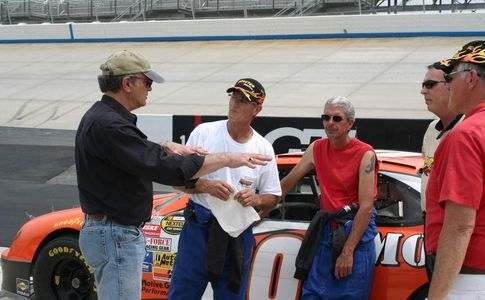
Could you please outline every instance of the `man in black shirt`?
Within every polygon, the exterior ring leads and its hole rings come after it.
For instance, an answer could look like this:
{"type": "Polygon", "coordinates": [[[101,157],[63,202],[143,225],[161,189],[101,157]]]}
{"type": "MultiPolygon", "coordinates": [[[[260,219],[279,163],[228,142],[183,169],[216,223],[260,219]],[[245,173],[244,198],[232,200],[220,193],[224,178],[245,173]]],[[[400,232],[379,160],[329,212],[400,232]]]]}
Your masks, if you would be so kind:
{"type": "Polygon", "coordinates": [[[104,94],[101,100],[95,103],[85,114],[80,123],[76,137],[75,153],[80,204],[85,216],[85,222],[81,230],[79,241],[82,254],[94,272],[99,299],[141,299],[142,264],[145,256],[145,244],[142,229],[142,224],[150,219],[152,209],[153,181],[167,185],[192,187],[197,178],[223,167],[234,167],[247,166],[253,168],[257,165],[265,165],[272,157],[251,153],[230,153],[208,154],[203,149],[196,147],[189,147],[171,142],[161,145],[148,141],[146,136],[136,126],[136,115],[129,112],[135,109],[144,106],[153,81],[159,83],[163,82],[163,78],[152,70],[147,60],[138,54],[125,50],[112,54],[105,63],[101,65],[102,74],[98,78],[100,89],[104,94]]]}

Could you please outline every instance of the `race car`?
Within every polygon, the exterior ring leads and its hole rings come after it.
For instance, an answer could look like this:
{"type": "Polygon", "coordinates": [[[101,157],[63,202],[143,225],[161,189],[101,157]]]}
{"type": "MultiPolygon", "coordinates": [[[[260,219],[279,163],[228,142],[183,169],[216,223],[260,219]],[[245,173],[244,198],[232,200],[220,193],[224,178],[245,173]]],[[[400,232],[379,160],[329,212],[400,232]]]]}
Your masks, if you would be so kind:
{"type": "MultiPolygon", "coordinates": [[[[420,206],[420,185],[419,168],[424,164],[421,155],[417,153],[390,151],[377,151],[380,167],[378,179],[378,198],[375,203],[378,213],[376,219],[380,233],[375,237],[376,253],[376,266],[370,298],[376,300],[424,299],[428,288],[425,266],[422,212],[420,206]]],[[[79,249],[78,235],[84,220],[83,214],[79,208],[50,213],[34,218],[22,226],[10,248],[3,251],[1,257],[3,276],[2,289],[11,295],[29,297],[35,295],[36,300],[69,299],[97,299],[94,278],[79,249]]],[[[264,219],[253,227],[256,243],[252,258],[247,295],[247,299],[300,299],[302,282],[293,278],[296,256],[311,218],[319,208],[319,188],[315,173],[308,173],[297,185],[264,219]]],[[[143,228],[146,239],[147,254],[143,264],[142,299],[166,299],[178,246],[178,239],[185,220],[182,212],[188,200],[188,195],[180,192],[154,196],[152,218],[143,228]]],[[[302,153],[278,155],[277,160],[280,176],[284,176],[300,160],[302,153]]],[[[212,299],[210,284],[203,299],[212,299]]]]}

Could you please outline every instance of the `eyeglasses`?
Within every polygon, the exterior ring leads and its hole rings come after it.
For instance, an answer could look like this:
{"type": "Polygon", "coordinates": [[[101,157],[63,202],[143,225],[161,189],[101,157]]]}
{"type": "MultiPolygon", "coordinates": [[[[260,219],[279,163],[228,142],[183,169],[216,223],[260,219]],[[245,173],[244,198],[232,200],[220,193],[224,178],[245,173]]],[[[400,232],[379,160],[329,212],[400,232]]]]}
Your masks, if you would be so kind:
{"type": "Polygon", "coordinates": [[[470,69],[463,69],[465,70],[460,70],[452,72],[448,74],[446,74],[445,73],[444,78],[446,82],[447,83],[451,83],[453,79],[453,75],[458,73],[461,72],[467,72],[472,70],[470,69]]]}
{"type": "Polygon", "coordinates": [[[431,89],[437,84],[440,83],[445,83],[446,81],[427,80],[422,82],[422,88],[431,89]]]}
{"type": "Polygon", "coordinates": [[[143,80],[146,87],[146,88],[150,88],[152,86],[153,80],[150,79],[146,77],[134,76],[130,76],[130,78],[134,79],[138,79],[143,80]]]}
{"type": "Polygon", "coordinates": [[[234,100],[245,103],[251,104],[255,106],[259,105],[258,104],[257,102],[251,101],[241,93],[229,93],[228,96],[230,100],[234,100]]]}
{"type": "Polygon", "coordinates": [[[334,115],[322,114],[321,117],[323,121],[327,122],[331,120],[332,118],[333,122],[339,123],[345,118],[343,117],[338,115],[334,115]]]}

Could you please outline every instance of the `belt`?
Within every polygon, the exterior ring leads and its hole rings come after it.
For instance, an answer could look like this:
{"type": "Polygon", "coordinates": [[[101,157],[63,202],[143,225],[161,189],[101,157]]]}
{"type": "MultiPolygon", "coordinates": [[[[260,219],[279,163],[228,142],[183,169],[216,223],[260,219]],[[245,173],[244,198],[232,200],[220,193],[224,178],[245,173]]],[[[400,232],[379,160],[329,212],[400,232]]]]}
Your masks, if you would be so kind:
{"type": "MultiPolygon", "coordinates": [[[[110,221],[116,223],[118,222],[114,221],[108,216],[104,214],[100,213],[88,213],[87,215],[91,218],[97,221],[105,220],[110,221]]],[[[144,226],[146,222],[140,222],[139,224],[131,225],[137,227],[142,227],[144,226]]],[[[123,225],[127,225],[125,224],[120,224],[123,225]]]]}
{"type": "Polygon", "coordinates": [[[480,275],[479,274],[485,275],[485,270],[475,268],[466,266],[462,266],[462,267],[459,273],[462,274],[480,275]]]}
{"type": "Polygon", "coordinates": [[[106,220],[109,220],[109,217],[101,213],[91,213],[86,215],[90,216],[89,217],[95,220],[100,221],[106,218],[106,220]]]}

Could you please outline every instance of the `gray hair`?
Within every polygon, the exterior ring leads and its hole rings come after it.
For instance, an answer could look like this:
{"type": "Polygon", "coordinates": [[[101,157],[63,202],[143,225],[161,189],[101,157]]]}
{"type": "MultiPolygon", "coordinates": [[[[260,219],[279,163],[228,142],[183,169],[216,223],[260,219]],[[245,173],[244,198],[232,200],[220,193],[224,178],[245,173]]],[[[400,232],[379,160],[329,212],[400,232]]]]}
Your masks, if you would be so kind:
{"type": "Polygon", "coordinates": [[[353,105],[346,97],[342,96],[336,96],[338,97],[334,97],[327,100],[324,106],[324,110],[326,110],[328,106],[329,107],[339,107],[344,109],[347,119],[355,120],[355,110],[353,105]]]}
{"type": "Polygon", "coordinates": [[[118,92],[121,88],[121,86],[122,80],[125,75],[118,76],[100,75],[98,77],[98,81],[99,87],[102,93],[110,92],[114,92],[114,93],[118,92]]]}
{"type": "Polygon", "coordinates": [[[457,66],[457,70],[476,70],[478,74],[479,74],[482,81],[485,82],[485,67],[484,67],[481,65],[476,64],[472,63],[460,63],[458,67],[457,66]]]}

